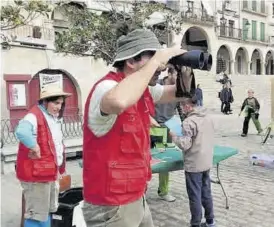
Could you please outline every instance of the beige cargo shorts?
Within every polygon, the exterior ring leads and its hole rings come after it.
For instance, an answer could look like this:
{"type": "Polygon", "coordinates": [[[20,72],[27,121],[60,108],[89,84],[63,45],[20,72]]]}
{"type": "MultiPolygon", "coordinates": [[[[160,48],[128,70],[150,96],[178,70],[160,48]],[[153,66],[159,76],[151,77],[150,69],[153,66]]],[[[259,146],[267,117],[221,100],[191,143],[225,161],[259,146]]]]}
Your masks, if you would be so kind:
{"type": "Polygon", "coordinates": [[[85,202],[82,208],[83,214],[87,227],[154,227],[152,218],[150,210],[144,196],[136,201],[125,205],[115,206],[103,206],[95,205],[85,202]]]}
{"type": "Polygon", "coordinates": [[[25,213],[24,215],[25,219],[31,219],[39,221],[46,221],[48,218],[49,213],[57,211],[58,205],[59,185],[58,181],[54,181],[56,182],[39,183],[27,182],[21,182],[21,185],[23,189],[23,193],[25,200],[25,213]]]}

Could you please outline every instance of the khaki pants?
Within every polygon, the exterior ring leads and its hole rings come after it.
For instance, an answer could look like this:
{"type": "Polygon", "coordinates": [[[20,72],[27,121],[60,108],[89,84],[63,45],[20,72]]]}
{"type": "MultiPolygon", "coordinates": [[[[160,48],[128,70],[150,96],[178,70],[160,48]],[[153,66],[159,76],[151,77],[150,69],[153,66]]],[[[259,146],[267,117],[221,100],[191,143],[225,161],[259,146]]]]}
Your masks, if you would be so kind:
{"type": "Polygon", "coordinates": [[[125,205],[117,206],[103,206],[93,205],[89,203],[85,202],[82,209],[83,211],[84,218],[86,222],[87,227],[154,227],[150,210],[147,203],[144,197],[143,197],[138,200],[129,204],[125,205]]]}
{"type": "Polygon", "coordinates": [[[49,213],[58,211],[57,210],[58,206],[59,184],[57,181],[55,182],[40,183],[26,182],[21,182],[21,185],[23,189],[23,194],[25,201],[25,213],[24,215],[25,219],[31,219],[39,221],[46,221],[48,218],[49,213]]]}

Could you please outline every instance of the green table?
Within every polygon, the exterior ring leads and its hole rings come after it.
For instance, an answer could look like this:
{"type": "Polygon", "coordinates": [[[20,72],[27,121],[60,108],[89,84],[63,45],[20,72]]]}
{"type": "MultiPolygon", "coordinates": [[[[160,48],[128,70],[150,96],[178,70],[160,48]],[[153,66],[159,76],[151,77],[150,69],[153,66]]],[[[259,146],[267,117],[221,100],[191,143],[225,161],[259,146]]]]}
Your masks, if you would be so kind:
{"type": "MultiPolygon", "coordinates": [[[[162,152],[160,151],[164,149],[151,149],[152,159],[156,160],[160,161],[156,164],[152,163],[151,167],[152,169],[152,173],[157,173],[175,171],[184,169],[183,154],[181,150],[180,149],[173,147],[175,148],[167,148],[162,152]]],[[[217,169],[217,180],[211,180],[212,182],[220,185],[226,199],[226,206],[227,210],[229,208],[228,203],[228,198],[220,179],[219,172],[219,170],[220,162],[229,158],[234,155],[238,154],[238,150],[234,148],[221,146],[214,146],[214,151],[213,164],[216,165],[217,169]]],[[[79,164],[82,168],[82,161],[83,160],[79,161],[79,164]]]]}
{"type": "MultiPolygon", "coordinates": [[[[152,172],[155,173],[168,172],[172,171],[183,170],[184,168],[183,158],[183,154],[180,149],[176,148],[168,148],[164,149],[153,149],[151,150],[152,158],[157,159],[163,161],[152,165],[152,172]],[[163,152],[159,151],[163,150],[163,152]]],[[[237,154],[238,153],[237,149],[229,147],[220,146],[216,146],[214,147],[214,151],[213,164],[216,165],[220,163],[220,162],[227,159],[232,156],[237,154]]]]}
{"type": "MultiPolygon", "coordinates": [[[[153,161],[156,160],[160,162],[156,163],[152,162],[151,168],[153,173],[157,173],[175,171],[184,169],[183,154],[181,150],[177,148],[168,148],[164,149],[152,149],[151,152],[153,161]]],[[[222,189],[224,195],[226,199],[226,209],[229,209],[228,200],[228,198],[221,181],[219,174],[219,170],[220,162],[229,158],[237,154],[238,150],[234,148],[221,146],[215,146],[214,149],[213,164],[216,165],[217,169],[217,180],[211,180],[212,182],[220,185],[222,189]]]]}

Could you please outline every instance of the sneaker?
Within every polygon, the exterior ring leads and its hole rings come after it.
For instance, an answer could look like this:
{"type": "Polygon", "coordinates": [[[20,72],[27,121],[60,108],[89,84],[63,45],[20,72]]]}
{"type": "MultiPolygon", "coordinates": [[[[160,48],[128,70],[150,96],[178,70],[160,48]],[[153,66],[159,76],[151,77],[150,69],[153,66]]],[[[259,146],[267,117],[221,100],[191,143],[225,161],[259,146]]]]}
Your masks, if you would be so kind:
{"type": "Polygon", "coordinates": [[[162,196],[160,194],[159,197],[161,200],[164,200],[168,202],[173,202],[177,199],[175,197],[169,194],[165,195],[162,196]]]}
{"type": "Polygon", "coordinates": [[[264,131],[262,130],[260,130],[257,135],[262,135],[260,134],[264,131]]]}
{"type": "Polygon", "coordinates": [[[243,133],[242,132],[241,137],[246,137],[248,135],[243,133]]]}
{"type": "Polygon", "coordinates": [[[215,222],[213,224],[209,224],[205,222],[206,223],[202,223],[201,227],[216,227],[215,222]]]}

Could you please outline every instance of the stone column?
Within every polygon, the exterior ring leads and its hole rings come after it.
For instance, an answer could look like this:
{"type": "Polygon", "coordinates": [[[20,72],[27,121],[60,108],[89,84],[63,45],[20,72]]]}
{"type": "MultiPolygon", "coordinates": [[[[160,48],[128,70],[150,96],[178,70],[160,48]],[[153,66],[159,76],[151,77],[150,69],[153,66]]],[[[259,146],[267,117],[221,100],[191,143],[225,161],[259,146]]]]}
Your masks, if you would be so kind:
{"type": "Polygon", "coordinates": [[[230,74],[233,75],[234,75],[234,74],[235,70],[234,72],[235,66],[235,61],[234,60],[230,60],[229,62],[230,66],[230,74]]]}
{"type": "Polygon", "coordinates": [[[266,73],[266,66],[265,62],[262,62],[261,65],[261,75],[265,75],[266,73]]]}
{"type": "Polygon", "coordinates": [[[251,73],[250,67],[251,63],[251,61],[247,61],[247,73],[246,71],[247,75],[250,75],[251,73]]]}

